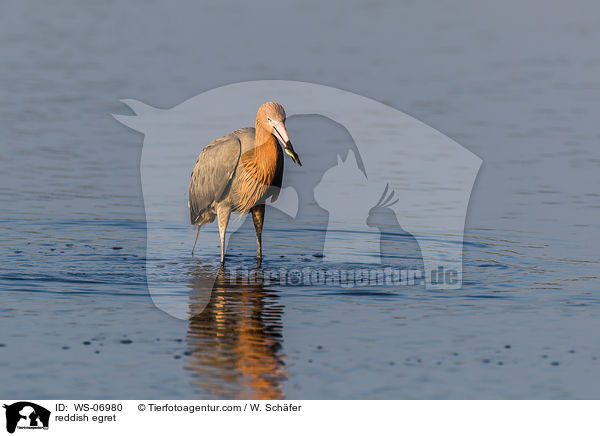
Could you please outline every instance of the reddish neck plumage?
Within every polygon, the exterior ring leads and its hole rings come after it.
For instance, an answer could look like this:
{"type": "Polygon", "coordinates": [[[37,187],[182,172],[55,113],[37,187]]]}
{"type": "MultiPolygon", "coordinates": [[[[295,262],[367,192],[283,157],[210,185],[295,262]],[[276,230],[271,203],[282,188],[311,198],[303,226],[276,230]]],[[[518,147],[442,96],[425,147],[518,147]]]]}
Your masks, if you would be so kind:
{"type": "Polygon", "coordinates": [[[276,169],[278,152],[277,154],[278,143],[270,128],[268,128],[257,118],[255,128],[255,141],[252,159],[256,167],[262,174],[267,183],[270,183],[276,169]]]}
{"type": "Polygon", "coordinates": [[[255,130],[255,141],[254,148],[242,156],[242,185],[240,189],[241,195],[238,208],[242,211],[247,211],[259,201],[273,182],[278,166],[278,144],[276,139],[271,132],[264,127],[257,118],[255,130]]]}

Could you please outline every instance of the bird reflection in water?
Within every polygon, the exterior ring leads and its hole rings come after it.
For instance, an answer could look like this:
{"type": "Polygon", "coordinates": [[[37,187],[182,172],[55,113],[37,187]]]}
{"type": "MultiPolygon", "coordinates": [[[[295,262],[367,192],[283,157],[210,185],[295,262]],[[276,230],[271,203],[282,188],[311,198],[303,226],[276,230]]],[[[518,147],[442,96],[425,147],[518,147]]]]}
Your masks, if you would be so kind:
{"type": "Polygon", "coordinates": [[[282,352],[282,320],[283,310],[277,293],[263,288],[261,283],[248,283],[248,279],[237,278],[231,279],[225,270],[221,267],[212,288],[205,285],[215,277],[208,266],[196,265],[191,272],[190,312],[196,314],[190,320],[189,330],[186,338],[189,349],[186,368],[193,373],[193,383],[204,393],[212,397],[231,399],[283,399],[283,384],[286,379],[284,356],[282,352]]]}

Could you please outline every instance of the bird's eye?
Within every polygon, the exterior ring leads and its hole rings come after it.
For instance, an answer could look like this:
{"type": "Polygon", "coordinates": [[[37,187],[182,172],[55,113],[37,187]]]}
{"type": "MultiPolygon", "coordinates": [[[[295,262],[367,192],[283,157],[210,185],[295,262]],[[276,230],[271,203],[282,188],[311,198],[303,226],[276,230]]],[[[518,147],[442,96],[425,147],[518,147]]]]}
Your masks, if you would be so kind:
{"type": "Polygon", "coordinates": [[[272,122],[272,119],[269,117],[267,117],[267,120],[270,122],[272,122]]]}

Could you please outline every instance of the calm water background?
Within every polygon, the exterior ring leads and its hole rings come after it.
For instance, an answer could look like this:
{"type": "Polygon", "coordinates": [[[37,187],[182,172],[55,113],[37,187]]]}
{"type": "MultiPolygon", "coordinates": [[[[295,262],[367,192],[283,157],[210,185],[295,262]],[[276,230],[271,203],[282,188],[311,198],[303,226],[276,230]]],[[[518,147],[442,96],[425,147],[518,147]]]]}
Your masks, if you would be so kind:
{"type": "MultiPolygon", "coordinates": [[[[84,5],[79,2],[5,1],[0,6],[0,122],[2,157],[0,164],[0,397],[11,398],[454,398],[598,398],[600,394],[599,284],[600,138],[597,103],[600,99],[600,6],[593,1],[559,2],[363,2],[315,3],[253,2],[250,6],[227,2],[203,6],[191,2],[115,1],[84,5]],[[194,321],[179,321],[153,307],[148,293],[144,269],[146,228],[139,170],[142,136],[117,123],[109,114],[129,112],[118,100],[132,97],[164,109],[219,85],[257,79],[281,79],[314,82],[344,89],[379,100],[409,114],[453,138],[484,160],[471,200],[466,229],[463,290],[440,292],[409,288],[390,293],[342,292],[338,289],[233,285],[218,280],[209,309],[194,321]]],[[[298,251],[291,241],[304,236],[273,216],[265,234],[266,266],[318,264],[317,250],[298,251]]],[[[250,266],[253,258],[248,222],[237,237],[236,263],[250,266]]],[[[210,266],[174,258],[171,263],[190,276],[190,302],[194,302],[194,277],[210,266]]],[[[297,119],[289,130],[310,129],[311,119],[297,119]]]]}

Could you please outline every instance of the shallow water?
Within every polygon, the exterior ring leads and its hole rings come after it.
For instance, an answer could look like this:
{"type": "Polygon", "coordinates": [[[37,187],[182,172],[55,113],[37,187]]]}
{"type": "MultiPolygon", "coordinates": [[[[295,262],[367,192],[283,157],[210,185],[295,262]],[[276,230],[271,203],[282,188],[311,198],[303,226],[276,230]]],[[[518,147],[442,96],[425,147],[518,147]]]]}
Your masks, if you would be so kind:
{"type": "MultiPolygon", "coordinates": [[[[597,4],[539,6],[541,2],[484,5],[461,1],[453,9],[407,1],[397,5],[358,2],[345,8],[269,10],[272,16],[286,16],[285,25],[260,13],[273,3],[255,4],[247,11],[222,5],[174,9],[152,3],[140,14],[138,1],[73,7],[62,1],[54,7],[16,2],[0,6],[7,22],[0,29],[2,59],[0,101],[3,160],[0,166],[0,290],[0,398],[597,398],[600,391],[598,268],[600,154],[596,104],[600,90],[600,59],[596,47],[598,28],[590,12],[597,4]],[[255,268],[253,226],[248,220],[231,239],[228,265],[218,278],[206,311],[189,321],[176,320],[153,306],[146,282],[146,227],[139,169],[142,137],[111,119],[110,113],[129,113],[117,100],[130,97],[167,108],[206,90],[228,83],[273,77],[322,83],[366,95],[402,110],[451,137],[484,159],[471,199],[465,235],[463,285],[461,290],[436,291],[413,285],[395,289],[248,283],[234,277],[235,268],[255,268]],[[239,37],[251,33],[258,42],[273,34],[246,22],[248,15],[283,37],[271,43],[278,62],[260,44],[239,44],[239,37]],[[214,38],[225,22],[234,26],[229,38],[214,38]]],[[[296,223],[275,210],[267,210],[262,270],[321,268],[323,210],[305,207],[296,223]]],[[[192,306],[205,301],[198,285],[203,273],[217,268],[217,242],[193,259],[187,250],[160,254],[165,278],[175,277],[192,306]]],[[[298,152],[310,153],[310,132],[326,132],[324,143],[348,148],[346,131],[317,117],[290,118],[288,129],[298,152]]],[[[397,229],[385,232],[385,263],[420,268],[414,240],[397,229]]],[[[164,222],[165,235],[174,230],[194,236],[193,228],[177,229],[164,222]]],[[[291,181],[299,169],[287,165],[291,181]]]]}

